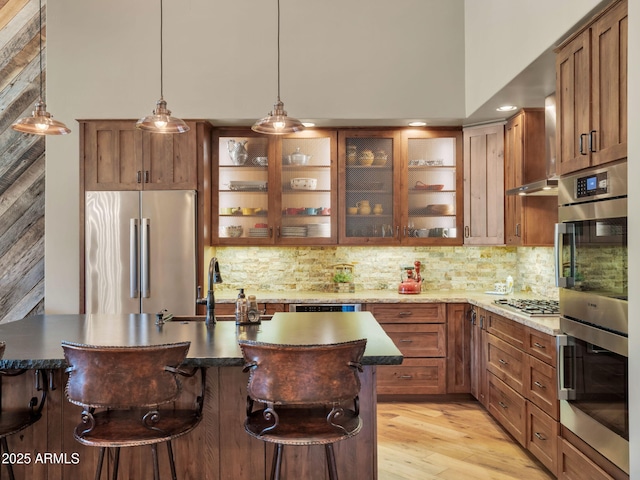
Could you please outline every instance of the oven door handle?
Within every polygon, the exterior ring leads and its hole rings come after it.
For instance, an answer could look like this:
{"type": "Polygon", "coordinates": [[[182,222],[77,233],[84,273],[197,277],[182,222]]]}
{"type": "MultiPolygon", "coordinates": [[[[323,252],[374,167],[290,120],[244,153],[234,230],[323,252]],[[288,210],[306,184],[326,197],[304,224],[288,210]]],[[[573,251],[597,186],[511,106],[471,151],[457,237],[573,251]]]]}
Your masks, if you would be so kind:
{"type": "Polygon", "coordinates": [[[556,335],[557,361],[557,395],[559,400],[572,400],[576,399],[576,390],[575,386],[576,372],[576,346],[570,343],[569,336],[565,335],[556,335]],[[570,356],[565,356],[568,350],[570,356]]]}
{"type": "Polygon", "coordinates": [[[555,279],[557,287],[567,288],[575,286],[575,246],[576,240],[575,225],[571,223],[556,223],[555,228],[554,253],[555,261],[555,279]],[[562,254],[564,244],[562,240],[564,235],[571,235],[571,240],[569,246],[570,253],[569,264],[569,276],[565,277],[561,276],[561,273],[564,273],[564,266],[562,254]]]}

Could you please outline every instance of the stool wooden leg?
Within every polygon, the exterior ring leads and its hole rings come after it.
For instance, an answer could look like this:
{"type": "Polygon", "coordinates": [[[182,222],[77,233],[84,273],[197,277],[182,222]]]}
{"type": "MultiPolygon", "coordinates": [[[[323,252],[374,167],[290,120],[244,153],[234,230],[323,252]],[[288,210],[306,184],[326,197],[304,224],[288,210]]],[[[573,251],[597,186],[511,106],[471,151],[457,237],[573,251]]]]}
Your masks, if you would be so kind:
{"type": "Polygon", "coordinates": [[[118,475],[119,463],[120,447],[116,447],[115,450],[114,462],[112,476],[112,480],[117,480],[118,475]]]}
{"type": "MultiPolygon", "coordinates": [[[[10,454],[6,437],[2,437],[1,440],[1,444],[2,448],[9,458],[10,454]]],[[[12,464],[9,462],[6,463],[10,480],[15,480],[14,473],[12,468],[12,464]]],[[[0,450],[0,455],[2,451],[3,450],[0,450]]]]}
{"type": "Polygon", "coordinates": [[[151,447],[152,451],[153,467],[154,476],[154,480],[159,480],[159,468],[158,459],[157,448],[157,444],[152,444],[151,447]]]}
{"type": "Polygon", "coordinates": [[[325,449],[329,474],[329,480],[338,480],[338,478],[333,444],[330,443],[325,445],[325,449]]]}
{"type": "Polygon", "coordinates": [[[271,480],[280,480],[282,458],[284,445],[280,444],[276,444],[274,451],[274,455],[272,465],[271,476],[271,480]]]}
{"type": "Polygon", "coordinates": [[[173,453],[171,440],[167,440],[167,446],[169,458],[172,480],[177,480],[177,476],[176,471],[174,457],[173,453]]]}

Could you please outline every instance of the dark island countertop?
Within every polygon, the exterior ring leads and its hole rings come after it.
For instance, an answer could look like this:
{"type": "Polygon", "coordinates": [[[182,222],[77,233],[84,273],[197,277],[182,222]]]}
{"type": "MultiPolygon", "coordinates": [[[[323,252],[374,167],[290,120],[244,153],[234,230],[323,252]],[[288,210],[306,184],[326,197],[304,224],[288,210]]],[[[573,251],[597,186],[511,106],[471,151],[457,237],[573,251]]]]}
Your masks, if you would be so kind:
{"type": "Polygon", "coordinates": [[[82,315],[36,315],[0,326],[0,340],[7,343],[4,356],[0,363],[0,368],[58,368],[66,366],[61,345],[62,341],[109,346],[138,346],[187,341],[191,342],[186,364],[193,366],[208,367],[240,366],[244,362],[237,342],[241,337],[271,343],[296,344],[325,344],[367,338],[367,345],[363,360],[364,365],[390,365],[402,363],[403,356],[369,311],[343,313],[276,313],[273,318],[258,325],[238,326],[232,321],[220,321],[211,327],[200,321],[170,321],[161,326],[157,325],[155,314],[107,315],[100,314],[82,315]]]}

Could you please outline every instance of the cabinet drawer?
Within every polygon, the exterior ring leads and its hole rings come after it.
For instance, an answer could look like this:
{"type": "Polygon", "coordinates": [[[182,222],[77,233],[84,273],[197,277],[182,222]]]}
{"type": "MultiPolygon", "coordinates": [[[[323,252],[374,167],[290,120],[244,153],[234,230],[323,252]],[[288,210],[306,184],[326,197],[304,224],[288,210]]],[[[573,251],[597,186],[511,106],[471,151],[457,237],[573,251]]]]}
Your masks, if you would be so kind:
{"type": "Polygon", "coordinates": [[[530,402],[527,402],[527,449],[534,455],[555,475],[557,474],[558,446],[559,432],[559,423],[530,402]]]}
{"type": "Polygon", "coordinates": [[[404,359],[403,365],[383,366],[377,366],[377,394],[442,394],[446,393],[446,359],[404,359]]]}
{"type": "Polygon", "coordinates": [[[487,335],[487,350],[486,354],[487,366],[487,370],[493,374],[512,388],[523,397],[526,392],[525,386],[528,383],[525,377],[527,373],[526,362],[527,360],[525,354],[520,350],[492,335],[487,335]]]}
{"type": "Polygon", "coordinates": [[[501,339],[522,350],[525,350],[525,326],[509,319],[493,313],[487,312],[486,323],[486,328],[488,332],[501,339]]]}
{"type": "Polygon", "coordinates": [[[559,403],[557,397],[557,388],[556,369],[533,357],[529,357],[528,367],[529,373],[526,377],[528,381],[526,397],[546,413],[556,420],[559,418],[559,403]]]}
{"type": "Polygon", "coordinates": [[[366,309],[371,312],[379,323],[445,323],[446,319],[446,304],[442,303],[428,303],[424,304],[371,304],[367,305],[366,309]]]}
{"type": "Polygon", "coordinates": [[[445,324],[383,324],[382,327],[405,357],[442,357],[446,356],[446,341],[445,324]]]}
{"type": "Polygon", "coordinates": [[[498,421],[521,445],[526,447],[526,400],[514,390],[490,373],[488,373],[488,410],[498,421]]]}
{"type": "Polygon", "coordinates": [[[574,446],[564,439],[559,439],[559,445],[558,470],[557,475],[559,480],[612,480],[615,478],[608,474],[574,446]]]}
{"type": "Polygon", "coordinates": [[[556,337],[528,328],[526,334],[526,349],[527,353],[536,357],[552,367],[556,367],[556,337]]]}

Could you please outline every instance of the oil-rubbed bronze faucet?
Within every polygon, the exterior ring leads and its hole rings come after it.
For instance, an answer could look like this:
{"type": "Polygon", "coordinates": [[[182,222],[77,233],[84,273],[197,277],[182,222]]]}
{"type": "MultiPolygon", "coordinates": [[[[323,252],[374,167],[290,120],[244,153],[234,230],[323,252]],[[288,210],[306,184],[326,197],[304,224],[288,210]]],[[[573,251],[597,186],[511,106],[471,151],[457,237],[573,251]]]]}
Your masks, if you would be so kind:
{"type": "Polygon", "coordinates": [[[206,305],[206,317],[205,321],[206,325],[213,325],[216,323],[215,314],[215,309],[214,284],[218,284],[222,283],[222,279],[219,268],[219,265],[216,257],[212,257],[210,261],[208,273],[208,292],[206,297],[202,298],[201,295],[201,287],[198,285],[198,292],[196,302],[199,305],[206,305]]]}

